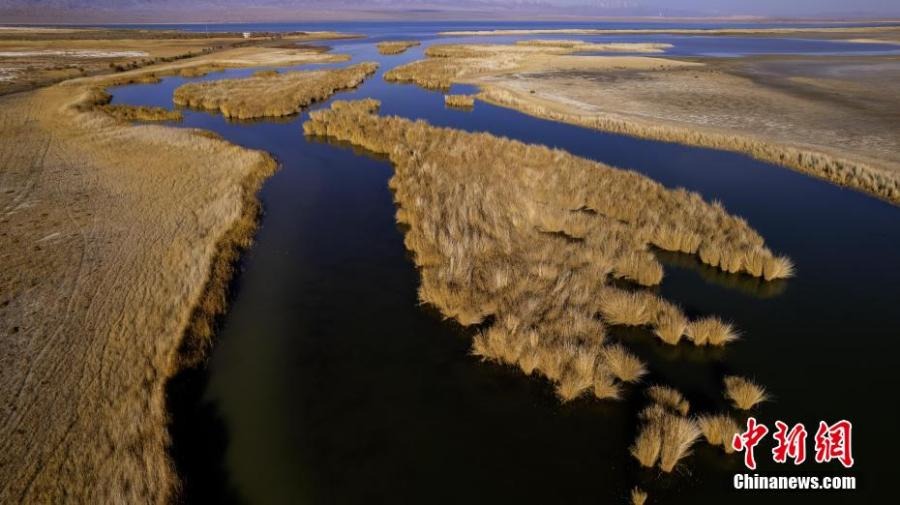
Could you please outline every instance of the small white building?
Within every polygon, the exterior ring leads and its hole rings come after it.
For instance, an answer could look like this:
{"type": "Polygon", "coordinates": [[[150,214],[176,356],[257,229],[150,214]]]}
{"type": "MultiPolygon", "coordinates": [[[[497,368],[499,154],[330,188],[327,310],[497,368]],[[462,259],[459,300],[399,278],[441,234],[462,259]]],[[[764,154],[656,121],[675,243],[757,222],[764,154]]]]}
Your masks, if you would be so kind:
{"type": "Polygon", "coordinates": [[[244,39],[248,39],[250,38],[252,33],[250,32],[243,32],[242,34],[244,39]]]}

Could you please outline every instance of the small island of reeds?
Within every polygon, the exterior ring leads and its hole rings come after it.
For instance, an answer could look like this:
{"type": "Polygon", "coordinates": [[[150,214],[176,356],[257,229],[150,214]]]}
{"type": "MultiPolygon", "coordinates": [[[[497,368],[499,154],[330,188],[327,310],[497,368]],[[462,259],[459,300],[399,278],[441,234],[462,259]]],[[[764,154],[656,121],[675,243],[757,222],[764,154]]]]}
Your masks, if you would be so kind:
{"type": "Polygon", "coordinates": [[[219,111],[226,117],[236,119],[247,119],[285,116],[297,113],[299,109],[312,103],[326,99],[338,91],[356,87],[377,70],[378,64],[371,62],[365,62],[344,68],[324,70],[287,72],[263,71],[247,78],[217,80],[185,84],[174,91],[174,102],[178,105],[219,111]]]}

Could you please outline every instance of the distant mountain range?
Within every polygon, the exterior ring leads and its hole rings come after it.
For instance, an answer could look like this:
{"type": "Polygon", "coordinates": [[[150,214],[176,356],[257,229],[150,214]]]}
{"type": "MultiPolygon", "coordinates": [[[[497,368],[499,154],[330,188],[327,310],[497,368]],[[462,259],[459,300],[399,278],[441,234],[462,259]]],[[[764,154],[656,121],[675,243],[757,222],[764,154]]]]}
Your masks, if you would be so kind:
{"type": "MultiPolygon", "coordinates": [[[[414,20],[553,20],[584,20],[591,17],[636,17],[675,18],[723,16],[729,13],[699,9],[699,5],[712,4],[710,0],[677,1],[661,0],[356,0],[141,0],[0,0],[0,23],[77,23],[232,22],[399,19],[414,20]]],[[[740,14],[739,7],[743,5],[754,9],[754,2],[736,2],[732,0],[732,14],[740,14]]],[[[872,13],[858,12],[859,17],[872,17],[872,13]]],[[[823,13],[810,13],[810,17],[828,16],[823,13]]],[[[839,15],[847,17],[847,11],[839,15]]]]}

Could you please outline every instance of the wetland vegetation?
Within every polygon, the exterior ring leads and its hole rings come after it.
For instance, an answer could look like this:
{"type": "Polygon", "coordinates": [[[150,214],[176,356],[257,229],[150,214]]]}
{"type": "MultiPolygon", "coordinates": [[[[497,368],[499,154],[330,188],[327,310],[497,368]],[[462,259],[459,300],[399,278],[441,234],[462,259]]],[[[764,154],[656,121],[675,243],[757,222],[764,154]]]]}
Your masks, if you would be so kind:
{"type": "Polygon", "coordinates": [[[264,117],[277,117],[295,114],[303,107],[328,98],[338,91],[353,88],[377,70],[378,64],[371,62],[365,62],[344,68],[325,70],[284,72],[266,71],[257,73],[250,77],[239,79],[228,79],[185,84],[175,91],[174,101],[177,105],[216,110],[227,117],[237,119],[250,119],[264,117]]]}

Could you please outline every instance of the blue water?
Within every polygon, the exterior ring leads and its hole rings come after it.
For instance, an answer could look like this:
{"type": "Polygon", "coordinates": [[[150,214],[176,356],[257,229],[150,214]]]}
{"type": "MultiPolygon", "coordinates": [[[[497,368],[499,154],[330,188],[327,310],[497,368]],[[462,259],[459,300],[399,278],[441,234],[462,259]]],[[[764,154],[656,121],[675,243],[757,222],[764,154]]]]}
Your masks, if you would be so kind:
{"type": "MultiPolygon", "coordinates": [[[[307,112],[281,121],[229,122],[217,114],[188,110],[179,126],[211,129],[237,144],[270,151],[283,165],[260,192],[264,213],[254,247],[245,255],[208,367],[187,372],[172,385],[174,458],[189,502],[304,503],[622,503],[635,483],[650,491],[653,503],[870,503],[888,493],[894,467],[896,414],[891,387],[899,351],[900,209],[858,193],[737,154],[632,138],[546,121],[479,102],[471,112],[444,108],[441,94],[383,81],[382,73],[394,65],[421,58],[424,46],[398,56],[379,56],[370,41],[332,42],[334,51],[381,63],[381,70],[358,89],[335,96],[339,99],[374,97],[383,101],[382,113],[424,119],[433,124],[500,135],[559,148],[615,166],[637,170],[671,187],[686,187],[746,218],[777,252],[789,255],[799,267],[796,279],[774,283],[718,273],[683,255],[661,254],[667,270],[660,294],[680,304],[689,315],[717,314],[734,321],[744,338],[723,350],[664,346],[642,329],[615,333],[651,365],[651,380],[672,384],[686,393],[696,412],[725,410],[720,380],[727,373],[755,376],[775,397],[754,413],[763,421],[805,422],[812,431],[819,420],[853,420],[855,468],[810,463],[785,469],[771,463],[769,443],[759,446],[760,472],[799,475],[857,475],[860,490],[848,493],[736,493],[730,489],[732,474],[741,470],[740,460],[700,444],[681,471],[668,477],[640,469],[628,453],[641,400],[637,389],[623,402],[578,401],[560,406],[548,384],[511,368],[482,363],[468,355],[469,333],[416,302],[417,273],[406,255],[387,182],[392,170],[386,159],[346,146],[303,137],[301,127],[307,112]]],[[[171,107],[172,90],[189,79],[173,77],[153,85],[135,85],[114,89],[114,102],[171,107]]],[[[256,69],[217,73],[201,79],[244,76],[256,69]]],[[[719,50],[697,38],[697,51],[719,50]]]]}
{"type": "Polygon", "coordinates": [[[410,38],[418,40],[440,40],[446,42],[503,42],[525,38],[576,38],[589,41],[624,42],[634,41],[671,43],[677,45],[669,54],[704,56],[735,56],[759,54],[818,54],[825,55],[848,54],[862,55],[879,54],[900,54],[900,48],[892,44],[868,44],[783,37],[710,37],[661,34],[585,36],[561,35],[541,35],[530,37],[439,37],[438,32],[505,29],[676,29],[745,28],[785,28],[789,27],[812,28],[842,26],[893,26],[897,23],[848,23],[839,25],[813,22],[765,23],[738,22],[712,24],[708,22],[685,23],[604,21],[600,22],[528,22],[518,21],[496,22],[457,22],[449,21],[427,22],[384,22],[301,22],[279,23],[200,23],[147,25],[129,24],[91,25],[107,28],[172,29],[200,32],[265,32],[278,33],[300,31],[334,31],[366,35],[365,44],[380,40],[410,38]]]}

